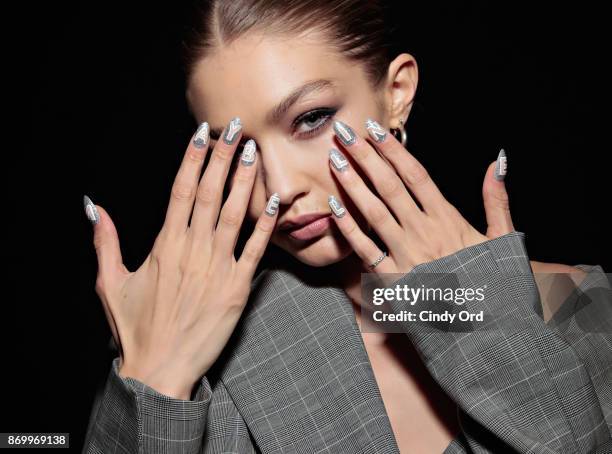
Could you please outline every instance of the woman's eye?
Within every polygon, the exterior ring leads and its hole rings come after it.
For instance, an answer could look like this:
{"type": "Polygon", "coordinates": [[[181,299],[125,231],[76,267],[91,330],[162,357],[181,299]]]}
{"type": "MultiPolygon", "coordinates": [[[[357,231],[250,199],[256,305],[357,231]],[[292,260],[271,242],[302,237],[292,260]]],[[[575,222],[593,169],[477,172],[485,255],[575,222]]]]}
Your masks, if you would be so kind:
{"type": "Polygon", "coordinates": [[[301,136],[313,134],[326,124],[331,117],[335,114],[335,110],[331,109],[318,109],[306,113],[297,118],[294,123],[295,132],[301,136]]]}

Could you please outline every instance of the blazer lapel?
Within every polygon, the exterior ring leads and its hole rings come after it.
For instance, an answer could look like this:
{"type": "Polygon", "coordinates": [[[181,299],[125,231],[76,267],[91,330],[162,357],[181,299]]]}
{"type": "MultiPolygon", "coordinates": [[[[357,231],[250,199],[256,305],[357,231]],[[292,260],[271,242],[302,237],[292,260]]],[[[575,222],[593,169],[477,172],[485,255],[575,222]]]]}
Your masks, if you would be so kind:
{"type": "Polygon", "coordinates": [[[285,269],[263,270],[254,282],[248,304],[220,360],[219,375],[262,453],[282,452],[311,453],[317,452],[384,453],[400,454],[354,315],[352,304],[343,290],[302,280],[294,273],[285,269]]]}

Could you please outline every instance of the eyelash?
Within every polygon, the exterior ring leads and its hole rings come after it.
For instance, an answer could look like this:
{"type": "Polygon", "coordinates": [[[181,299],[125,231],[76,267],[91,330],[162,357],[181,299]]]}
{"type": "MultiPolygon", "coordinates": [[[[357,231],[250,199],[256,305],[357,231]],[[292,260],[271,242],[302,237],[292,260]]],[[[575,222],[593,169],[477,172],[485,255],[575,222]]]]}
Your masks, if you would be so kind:
{"type": "MultiPolygon", "coordinates": [[[[315,118],[325,118],[325,120],[321,122],[315,127],[298,135],[302,137],[308,138],[314,135],[326,125],[330,119],[334,116],[338,109],[330,108],[317,108],[300,115],[292,122],[292,129],[295,131],[301,122],[309,117],[315,116],[315,118]]],[[[239,144],[234,155],[234,159],[237,160],[240,156],[244,144],[239,144]]],[[[220,138],[213,138],[213,140],[217,140],[220,138]]]]}
{"type": "Polygon", "coordinates": [[[335,114],[337,110],[333,108],[318,108],[305,113],[297,117],[292,124],[294,131],[298,128],[297,127],[303,120],[313,116],[316,118],[325,118],[325,120],[321,122],[311,129],[305,132],[299,134],[300,137],[305,137],[307,138],[312,136],[325,126],[328,122],[335,114]]]}

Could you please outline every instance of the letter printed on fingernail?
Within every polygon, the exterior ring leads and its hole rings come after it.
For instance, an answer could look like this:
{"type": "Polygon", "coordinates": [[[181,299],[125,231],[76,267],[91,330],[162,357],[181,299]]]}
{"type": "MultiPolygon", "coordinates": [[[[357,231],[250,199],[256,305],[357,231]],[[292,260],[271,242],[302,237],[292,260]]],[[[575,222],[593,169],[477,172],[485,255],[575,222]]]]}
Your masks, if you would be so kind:
{"type": "Polygon", "coordinates": [[[241,121],[239,117],[234,117],[230,122],[226,128],[225,133],[223,139],[225,143],[229,145],[233,144],[242,128],[241,121]]]}
{"type": "Polygon", "coordinates": [[[507,158],[504,149],[502,148],[499,153],[497,158],[495,171],[494,175],[497,180],[500,181],[504,180],[505,176],[507,172],[507,158]]]}
{"type": "Polygon", "coordinates": [[[329,194],[328,199],[328,203],[333,212],[335,216],[339,218],[345,215],[346,211],[339,200],[334,196],[329,194]]]}
{"type": "Polygon", "coordinates": [[[246,166],[252,165],[255,161],[256,149],[256,145],[254,139],[249,139],[244,146],[241,156],[241,163],[246,166]]]}
{"type": "Polygon", "coordinates": [[[192,141],[195,147],[200,148],[204,148],[208,144],[209,138],[209,124],[206,122],[202,122],[194,134],[192,141]]]}
{"type": "Polygon", "coordinates": [[[331,162],[337,170],[341,172],[347,170],[349,165],[348,161],[344,155],[338,150],[334,148],[329,150],[329,158],[331,162]]]}
{"type": "Polygon", "coordinates": [[[280,200],[278,193],[273,193],[270,197],[267,203],[267,205],[265,209],[266,214],[273,216],[275,215],[278,209],[280,200]]]}
{"type": "Polygon", "coordinates": [[[346,124],[340,121],[335,120],[333,126],[335,133],[342,143],[347,146],[353,144],[356,140],[356,136],[353,130],[346,124]]]}
{"type": "Polygon", "coordinates": [[[100,221],[100,217],[97,208],[88,196],[84,194],[83,198],[83,202],[86,215],[88,219],[92,224],[96,224],[100,221]]]}
{"type": "Polygon", "coordinates": [[[379,123],[371,119],[366,119],[366,128],[370,136],[375,142],[379,143],[385,140],[387,133],[380,125],[379,123]]]}

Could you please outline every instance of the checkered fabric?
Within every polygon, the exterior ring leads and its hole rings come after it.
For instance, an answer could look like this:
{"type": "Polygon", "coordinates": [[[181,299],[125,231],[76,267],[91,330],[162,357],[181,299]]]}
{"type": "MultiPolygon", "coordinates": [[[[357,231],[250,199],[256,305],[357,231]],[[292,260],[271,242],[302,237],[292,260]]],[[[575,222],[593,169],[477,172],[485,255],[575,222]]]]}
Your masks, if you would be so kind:
{"type": "MultiPolygon", "coordinates": [[[[255,278],[247,307],[221,357],[197,387],[193,400],[185,401],[167,397],[132,378],[121,378],[117,373],[118,357],[113,361],[107,381],[95,398],[83,453],[331,453],[400,453],[397,445],[350,302],[344,291],[311,278],[289,266],[266,269],[255,278]]],[[[470,271],[486,274],[488,287],[486,302],[500,328],[454,332],[435,332],[406,322],[402,328],[414,344],[433,377],[457,403],[462,431],[449,445],[443,454],[520,452],[525,453],[612,453],[611,422],[612,397],[611,386],[612,343],[609,332],[583,329],[567,320],[546,324],[537,313],[538,293],[530,268],[523,232],[513,232],[418,266],[397,282],[413,286],[432,283],[428,273],[456,273],[461,284],[470,271]]],[[[600,266],[578,265],[589,274],[581,286],[584,291],[607,284],[600,266]]],[[[599,308],[612,308],[609,292],[589,293],[599,308]]]]}

